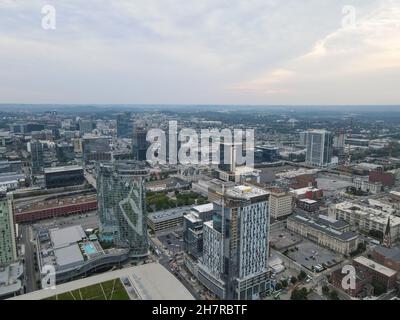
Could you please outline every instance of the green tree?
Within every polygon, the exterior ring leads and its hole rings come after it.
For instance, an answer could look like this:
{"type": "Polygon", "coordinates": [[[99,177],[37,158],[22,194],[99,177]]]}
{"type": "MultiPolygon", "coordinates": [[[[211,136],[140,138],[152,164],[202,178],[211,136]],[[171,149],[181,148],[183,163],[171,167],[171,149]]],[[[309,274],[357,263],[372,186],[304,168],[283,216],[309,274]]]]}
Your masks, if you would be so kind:
{"type": "Polygon", "coordinates": [[[284,279],[285,280],[281,280],[280,285],[281,283],[282,288],[286,288],[288,285],[288,281],[284,279]]]}
{"type": "Polygon", "coordinates": [[[301,270],[298,276],[298,279],[301,281],[303,281],[307,276],[306,272],[305,272],[302,270],[301,270]]]}
{"type": "Polygon", "coordinates": [[[301,288],[303,289],[296,289],[292,291],[291,298],[289,299],[294,300],[307,300],[307,298],[308,292],[306,288],[301,288]]]}
{"type": "Polygon", "coordinates": [[[329,295],[330,300],[339,300],[339,297],[337,291],[333,290],[332,290],[329,295]]]}
{"type": "Polygon", "coordinates": [[[385,293],[386,292],[386,288],[380,283],[376,281],[374,281],[373,280],[372,285],[374,288],[374,294],[375,296],[379,296],[385,293]]]}

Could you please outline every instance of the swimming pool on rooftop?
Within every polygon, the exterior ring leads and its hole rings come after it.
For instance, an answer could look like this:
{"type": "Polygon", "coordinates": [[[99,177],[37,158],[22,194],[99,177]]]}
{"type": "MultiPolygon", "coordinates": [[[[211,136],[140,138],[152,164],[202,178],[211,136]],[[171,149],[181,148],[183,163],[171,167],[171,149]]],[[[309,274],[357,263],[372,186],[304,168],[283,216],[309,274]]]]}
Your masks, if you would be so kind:
{"type": "Polygon", "coordinates": [[[83,247],[84,250],[87,255],[92,255],[96,253],[97,253],[97,249],[95,247],[92,243],[87,243],[89,244],[84,244],[83,247]]]}

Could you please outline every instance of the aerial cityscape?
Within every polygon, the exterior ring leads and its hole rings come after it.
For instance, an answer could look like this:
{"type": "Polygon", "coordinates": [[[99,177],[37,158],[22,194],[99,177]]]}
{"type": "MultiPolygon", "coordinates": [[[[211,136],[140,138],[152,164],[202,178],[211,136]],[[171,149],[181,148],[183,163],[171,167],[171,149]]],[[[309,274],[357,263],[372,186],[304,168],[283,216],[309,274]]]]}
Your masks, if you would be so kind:
{"type": "MultiPolygon", "coordinates": [[[[400,3],[388,0],[345,1],[301,1],[278,4],[274,1],[207,1],[190,6],[187,1],[172,1],[164,7],[160,1],[104,1],[100,4],[70,0],[62,4],[36,0],[28,4],[10,0],[0,2],[0,104],[0,300],[154,300],[218,302],[231,301],[333,301],[400,300],[400,90],[400,3]],[[305,7],[316,14],[304,14],[305,7]]],[[[152,313],[183,316],[196,311],[159,305],[152,313]]],[[[246,304],[216,307],[214,314],[246,314],[246,304]]],[[[197,315],[212,311],[200,307],[197,315]]]]}
{"type": "MultiPolygon", "coordinates": [[[[8,111],[1,111],[1,246],[1,298],[24,299],[199,299],[204,300],[345,299],[398,299],[398,273],[400,269],[400,142],[400,110],[391,107],[381,108],[379,113],[368,107],[337,107],[333,109],[294,107],[247,107],[243,109],[226,106],[203,107],[159,106],[138,107],[94,106],[80,112],[80,107],[15,105],[8,111]],[[155,128],[168,128],[171,124],[178,123],[179,150],[188,143],[182,133],[185,126],[199,132],[212,129],[219,133],[249,127],[254,129],[254,146],[221,139],[217,149],[221,163],[172,163],[172,142],[167,143],[167,161],[147,161],[151,142],[146,137],[155,128]],[[354,287],[343,287],[344,267],[354,267],[354,287]],[[253,152],[254,163],[239,164],[238,155],[253,152]],[[91,286],[102,286],[102,290],[87,290],[91,286]],[[87,297],[83,291],[100,296],[87,297]],[[43,289],[54,286],[54,290],[43,289]]],[[[205,152],[198,142],[190,152],[199,157],[205,152]]]]}

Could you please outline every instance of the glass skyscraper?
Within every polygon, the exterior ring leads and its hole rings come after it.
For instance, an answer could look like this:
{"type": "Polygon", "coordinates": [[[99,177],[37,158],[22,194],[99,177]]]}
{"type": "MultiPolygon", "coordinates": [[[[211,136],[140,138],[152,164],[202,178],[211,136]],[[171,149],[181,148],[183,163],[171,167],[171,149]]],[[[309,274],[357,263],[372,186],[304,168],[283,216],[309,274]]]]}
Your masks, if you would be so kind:
{"type": "Polygon", "coordinates": [[[117,126],[117,137],[122,138],[132,138],[133,134],[133,121],[131,118],[131,114],[128,112],[120,114],[119,115],[118,113],[116,122],[117,126]]]}
{"type": "Polygon", "coordinates": [[[100,240],[113,243],[117,247],[129,248],[131,258],[139,258],[148,255],[147,220],[145,180],[148,175],[148,171],[142,163],[134,161],[116,161],[118,162],[99,163],[96,168],[97,174],[98,212],[100,223],[100,240]]]}

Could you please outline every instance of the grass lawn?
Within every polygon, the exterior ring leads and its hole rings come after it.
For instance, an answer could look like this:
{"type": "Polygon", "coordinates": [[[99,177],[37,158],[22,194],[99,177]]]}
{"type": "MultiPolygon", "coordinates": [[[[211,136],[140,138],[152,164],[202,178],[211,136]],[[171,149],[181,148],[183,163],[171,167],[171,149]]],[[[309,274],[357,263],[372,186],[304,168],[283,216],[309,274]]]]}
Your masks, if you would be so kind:
{"type": "Polygon", "coordinates": [[[57,295],[46,299],[47,300],[130,300],[129,296],[124,287],[120,279],[115,279],[109,281],[82,288],[69,292],[57,295]]]}

